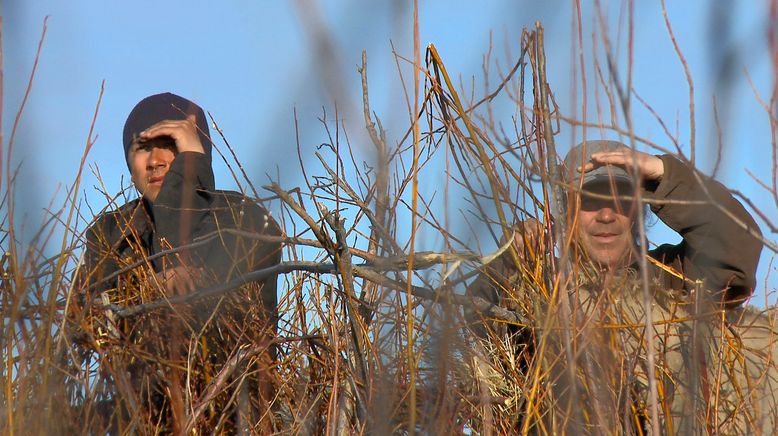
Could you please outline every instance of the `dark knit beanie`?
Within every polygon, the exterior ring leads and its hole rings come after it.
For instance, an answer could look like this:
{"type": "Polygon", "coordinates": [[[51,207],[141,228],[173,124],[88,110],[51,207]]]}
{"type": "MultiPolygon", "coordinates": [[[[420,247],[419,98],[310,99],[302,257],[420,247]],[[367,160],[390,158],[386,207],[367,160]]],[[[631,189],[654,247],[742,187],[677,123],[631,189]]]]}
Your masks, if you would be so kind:
{"type": "Polygon", "coordinates": [[[209,135],[208,123],[203,109],[193,102],[177,95],[170,93],[161,93],[144,98],[131,111],[125,123],[123,131],[123,143],[126,160],[130,148],[138,134],[155,124],[164,120],[184,120],[189,115],[195,115],[198,132],[204,151],[210,161],[212,145],[209,135]]]}

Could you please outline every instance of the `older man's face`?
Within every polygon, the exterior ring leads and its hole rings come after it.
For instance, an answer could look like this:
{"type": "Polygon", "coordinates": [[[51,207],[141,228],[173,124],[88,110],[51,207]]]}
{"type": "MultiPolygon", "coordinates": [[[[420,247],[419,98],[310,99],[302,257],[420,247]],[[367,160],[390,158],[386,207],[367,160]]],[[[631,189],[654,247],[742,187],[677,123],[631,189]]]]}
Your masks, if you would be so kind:
{"type": "MultiPolygon", "coordinates": [[[[634,246],[633,227],[635,209],[631,200],[616,199],[618,192],[614,193],[610,184],[606,182],[589,184],[584,187],[584,191],[608,198],[600,198],[592,197],[582,194],[581,199],[581,206],[578,212],[578,221],[577,232],[578,242],[592,260],[608,268],[613,268],[629,263],[634,246]]],[[[623,195],[631,193],[629,186],[620,185],[615,188],[623,195]]]]}

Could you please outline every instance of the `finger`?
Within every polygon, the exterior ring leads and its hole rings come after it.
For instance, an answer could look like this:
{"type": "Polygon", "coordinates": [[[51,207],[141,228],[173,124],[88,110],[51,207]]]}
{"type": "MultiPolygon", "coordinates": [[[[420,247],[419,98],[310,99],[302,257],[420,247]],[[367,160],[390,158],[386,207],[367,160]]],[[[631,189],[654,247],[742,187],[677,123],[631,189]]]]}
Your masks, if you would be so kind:
{"type": "Polygon", "coordinates": [[[592,159],[592,161],[585,163],[576,169],[580,173],[585,173],[589,172],[606,165],[611,163],[603,162],[596,160],[592,159]]]}
{"type": "Polygon", "coordinates": [[[154,124],[143,131],[140,135],[152,133],[158,129],[173,129],[187,131],[197,132],[197,128],[196,119],[194,115],[189,115],[186,119],[180,120],[163,120],[154,124]]]}
{"type": "Polygon", "coordinates": [[[594,163],[590,162],[585,163],[585,164],[578,168],[578,171],[581,173],[585,173],[591,171],[595,169],[595,167],[594,163]]]}
{"type": "Polygon", "coordinates": [[[617,151],[613,152],[605,152],[595,153],[591,155],[591,160],[596,161],[629,160],[633,159],[632,153],[625,151],[617,151]]]}
{"type": "Polygon", "coordinates": [[[193,117],[183,120],[168,120],[158,123],[147,129],[140,134],[141,139],[148,140],[156,137],[165,136],[172,137],[176,143],[176,147],[179,152],[193,151],[195,152],[204,153],[204,148],[200,139],[193,117]]]}
{"type": "Polygon", "coordinates": [[[632,149],[627,147],[619,147],[614,149],[608,150],[604,150],[596,151],[592,152],[592,155],[619,154],[630,154],[636,151],[632,149]]]}
{"type": "Polygon", "coordinates": [[[155,124],[140,133],[139,136],[143,139],[150,139],[162,136],[170,136],[176,139],[180,138],[184,135],[190,134],[195,131],[195,130],[191,123],[185,120],[166,120],[155,124]]]}
{"type": "Polygon", "coordinates": [[[654,156],[643,152],[623,147],[612,151],[604,151],[593,153],[591,157],[594,160],[606,160],[610,161],[614,159],[628,163],[635,162],[641,163],[654,156]]]}
{"type": "Polygon", "coordinates": [[[620,167],[625,168],[633,166],[635,161],[631,156],[626,156],[622,154],[608,154],[610,155],[592,156],[593,166],[595,167],[599,167],[607,165],[611,165],[620,167]]]}

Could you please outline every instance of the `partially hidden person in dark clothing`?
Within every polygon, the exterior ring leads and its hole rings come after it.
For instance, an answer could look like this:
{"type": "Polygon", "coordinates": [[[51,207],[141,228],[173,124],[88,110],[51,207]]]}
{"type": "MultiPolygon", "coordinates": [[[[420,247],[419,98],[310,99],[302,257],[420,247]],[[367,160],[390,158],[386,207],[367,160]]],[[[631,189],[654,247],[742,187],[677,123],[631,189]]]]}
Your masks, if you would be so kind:
{"type": "Polygon", "coordinates": [[[762,246],[760,230],[751,216],[724,186],[671,155],[654,156],[628,148],[617,141],[587,141],[570,150],[560,170],[567,195],[569,246],[558,251],[570,254],[566,259],[554,259],[558,270],[566,271],[560,284],[561,298],[570,299],[569,321],[560,320],[559,306],[537,289],[549,289],[558,278],[532,279],[538,259],[547,264],[548,256],[530,254],[542,249],[546,226],[532,219],[517,224],[512,246],[515,256],[508,251],[483,268],[479,278],[467,289],[469,295],[480,297],[492,303],[506,305],[538,324],[526,326],[508,325],[471,313],[475,333],[485,339],[511,334],[519,345],[526,374],[547,374],[550,388],[545,417],[525,416],[521,427],[579,433],[635,433],[656,425],[663,434],[732,433],[772,434],[778,427],[778,360],[776,328],[769,317],[743,305],[755,287],[755,276],[762,246]],[[643,213],[635,201],[637,189],[657,217],[683,237],[679,244],[663,244],[647,251],[648,293],[642,279],[636,214],[643,213]],[[655,379],[656,402],[651,400],[651,372],[655,379]]]}
{"type": "Polygon", "coordinates": [[[95,414],[112,415],[102,421],[114,431],[147,432],[189,432],[197,428],[212,432],[257,430],[261,419],[267,419],[272,393],[272,370],[277,319],[276,274],[258,283],[241,281],[243,275],[279,264],[281,255],[280,228],[267,210],[242,193],[215,189],[208,124],[202,109],[193,102],[168,92],[143,98],[129,114],[123,131],[124,154],[133,182],[142,197],[98,216],[86,232],[85,256],[76,279],[80,300],[70,317],[83,347],[96,351],[99,371],[112,387],[104,396],[109,407],[95,414]],[[119,316],[119,310],[174,298],[186,301],[130,316],[119,316]],[[235,282],[235,288],[197,299],[197,291],[235,282]]]}

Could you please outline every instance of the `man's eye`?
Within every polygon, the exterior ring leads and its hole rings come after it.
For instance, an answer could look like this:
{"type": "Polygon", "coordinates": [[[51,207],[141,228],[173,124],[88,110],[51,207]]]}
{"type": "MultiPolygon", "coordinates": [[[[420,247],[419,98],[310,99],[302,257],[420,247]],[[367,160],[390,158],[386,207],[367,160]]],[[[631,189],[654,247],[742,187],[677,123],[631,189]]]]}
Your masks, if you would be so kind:
{"type": "Polygon", "coordinates": [[[165,149],[169,150],[175,153],[178,152],[174,141],[164,140],[159,141],[155,140],[146,141],[137,143],[133,151],[138,152],[151,152],[154,148],[165,149]]]}
{"type": "Polygon", "coordinates": [[[150,151],[152,147],[152,144],[148,142],[139,142],[137,143],[136,143],[133,149],[133,152],[135,152],[150,151]]]}
{"type": "Polygon", "coordinates": [[[177,152],[176,142],[172,141],[167,141],[163,143],[158,145],[159,148],[161,148],[169,150],[175,153],[177,152]]]}

